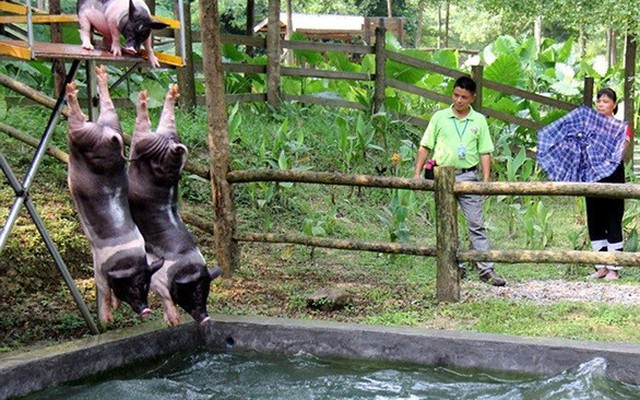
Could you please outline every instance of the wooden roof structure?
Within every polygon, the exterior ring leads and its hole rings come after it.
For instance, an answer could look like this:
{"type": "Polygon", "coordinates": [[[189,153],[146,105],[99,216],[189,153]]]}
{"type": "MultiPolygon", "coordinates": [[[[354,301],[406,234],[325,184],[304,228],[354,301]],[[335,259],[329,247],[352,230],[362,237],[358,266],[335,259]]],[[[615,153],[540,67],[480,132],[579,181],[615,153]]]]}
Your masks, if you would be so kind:
{"type": "MultiPolygon", "coordinates": [[[[402,42],[404,35],[404,18],[384,17],[369,17],[350,15],[322,14],[312,14],[292,13],[292,31],[301,33],[310,39],[330,39],[339,40],[345,42],[351,42],[357,38],[362,38],[368,43],[374,36],[375,27],[379,26],[380,22],[402,42]]],[[[280,29],[283,35],[287,27],[287,13],[280,13],[279,19],[280,29]]],[[[265,19],[253,27],[255,32],[267,32],[268,19],[265,19]]]]}

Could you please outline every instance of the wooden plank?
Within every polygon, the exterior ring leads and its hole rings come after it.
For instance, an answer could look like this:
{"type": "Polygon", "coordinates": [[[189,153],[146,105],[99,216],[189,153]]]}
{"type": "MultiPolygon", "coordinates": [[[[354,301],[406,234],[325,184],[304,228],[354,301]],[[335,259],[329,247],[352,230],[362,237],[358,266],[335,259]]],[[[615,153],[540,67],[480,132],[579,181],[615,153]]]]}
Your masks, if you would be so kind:
{"type": "MultiPolygon", "coordinates": [[[[43,14],[41,15],[35,14],[31,16],[32,23],[37,24],[62,23],[77,23],[78,19],[76,14],[67,14],[53,15],[43,14]]],[[[27,24],[27,17],[23,15],[16,15],[14,16],[0,16],[0,24],[27,24]]]]}
{"type": "MultiPolygon", "coordinates": [[[[266,48],[266,38],[263,38],[255,36],[225,34],[220,36],[223,44],[231,44],[242,45],[261,48],[266,48]]],[[[201,32],[193,32],[193,35],[196,36],[201,37],[201,32]]]]}
{"type": "Polygon", "coordinates": [[[357,102],[354,102],[343,100],[327,98],[309,95],[285,95],[283,96],[285,101],[298,101],[303,103],[307,103],[328,106],[344,108],[360,110],[367,110],[367,107],[357,102]]]}
{"type": "Polygon", "coordinates": [[[387,50],[386,51],[386,55],[387,59],[399,62],[407,65],[426,70],[431,72],[435,72],[443,75],[455,78],[462,76],[468,76],[470,75],[457,70],[444,67],[433,63],[420,60],[411,57],[387,50]]]}
{"type": "Polygon", "coordinates": [[[173,19],[155,15],[151,17],[156,20],[164,23],[168,25],[170,29],[179,30],[180,28],[180,22],[174,19],[173,19]]]}
{"type": "Polygon", "coordinates": [[[565,110],[570,111],[578,107],[580,105],[573,104],[537,94],[513,87],[497,82],[489,80],[483,80],[484,87],[502,92],[507,94],[516,96],[541,103],[542,104],[565,110]]]}
{"type": "Polygon", "coordinates": [[[5,1],[0,1],[0,11],[2,11],[15,14],[26,15],[27,11],[25,6],[5,1]]]}
{"type": "Polygon", "coordinates": [[[447,104],[451,104],[451,97],[446,95],[420,88],[410,84],[392,79],[386,79],[386,85],[389,87],[404,91],[413,94],[428,98],[428,99],[447,104]]]}
{"type": "Polygon", "coordinates": [[[370,81],[371,79],[371,75],[366,73],[362,73],[338,71],[321,70],[300,68],[282,67],[281,69],[282,75],[302,77],[309,77],[333,79],[347,80],[370,81]]]}
{"type": "Polygon", "coordinates": [[[0,55],[8,56],[14,58],[22,59],[26,60],[30,60],[32,56],[30,48],[24,42],[18,41],[12,41],[9,44],[8,41],[0,41],[0,55]]]}
{"type": "Polygon", "coordinates": [[[225,102],[228,104],[233,104],[237,102],[266,102],[266,93],[241,93],[237,94],[225,94],[225,102]]]}
{"type": "Polygon", "coordinates": [[[243,64],[237,63],[223,63],[223,68],[225,72],[238,73],[257,73],[266,74],[266,65],[243,64]]]}
{"type": "Polygon", "coordinates": [[[451,167],[436,167],[434,171],[435,177],[434,183],[435,187],[436,222],[436,298],[442,302],[456,302],[460,300],[460,281],[458,271],[457,253],[458,241],[458,214],[457,199],[453,190],[456,180],[455,169],[451,167]]]}
{"type": "Polygon", "coordinates": [[[429,121],[423,119],[418,117],[412,116],[407,114],[395,113],[391,113],[393,114],[395,118],[406,121],[417,127],[424,129],[428,126],[429,121]]]}
{"type": "Polygon", "coordinates": [[[285,40],[283,43],[283,47],[295,50],[309,50],[323,52],[331,51],[358,54],[373,54],[374,51],[373,46],[369,46],[350,44],[324,43],[313,42],[297,41],[285,40]]]}
{"type": "Polygon", "coordinates": [[[527,128],[532,129],[537,131],[543,127],[543,125],[534,121],[522,118],[485,107],[483,107],[482,112],[485,116],[490,117],[496,118],[506,122],[512,123],[527,128]]]}
{"type": "MultiPolygon", "coordinates": [[[[113,56],[109,51],[97,49],[91,50],[82,49],[81,45],[59,43],[35,42],[33,48],[33,59],[73,59],[102,61],[114,64],[128,64],[140,62],[148,63],[143,57],[146,54],[144,50],[141,51],[142,56],[136,56],[125,54],[118,57],[113,56]]],[[[25,42],[16,40],[0,40],[0,54],[10,56],[16,58],[31,59],[31,57],[24,57],[30,49],[25,42]]],[[[156,55],[161,63],[166,66],[182,66],[182,59],[176,56],[157,52],[156,55]]]]}

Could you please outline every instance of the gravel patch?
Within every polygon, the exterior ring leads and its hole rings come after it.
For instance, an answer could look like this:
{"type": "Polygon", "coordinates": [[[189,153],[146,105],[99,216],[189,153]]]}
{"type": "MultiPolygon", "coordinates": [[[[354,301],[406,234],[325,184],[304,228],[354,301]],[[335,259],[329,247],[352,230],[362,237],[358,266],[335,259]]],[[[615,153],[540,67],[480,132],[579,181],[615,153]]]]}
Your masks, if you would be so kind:
{"type": "Polygon", "coordinates": [[[604,281],[582,282],[559,280],[534,280],[525,282],[508,282],[506,287],[495,287],[476,281],[470,281],[462,282],[461,289],[461,297],[479,300],[486,298],[498,298],[513,301],[529,301],[539,304],[548,304],[560,301],[598,302],[607,302],[624,305],[640,305],[640,285],[623,284],[604,281]]]}

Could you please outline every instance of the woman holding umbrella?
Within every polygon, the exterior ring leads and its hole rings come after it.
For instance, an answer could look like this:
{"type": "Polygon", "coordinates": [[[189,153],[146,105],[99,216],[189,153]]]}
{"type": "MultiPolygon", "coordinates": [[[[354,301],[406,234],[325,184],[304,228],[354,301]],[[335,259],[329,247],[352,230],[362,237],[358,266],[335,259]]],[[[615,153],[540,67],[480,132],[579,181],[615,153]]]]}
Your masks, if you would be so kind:
{"type": "MultiPolygon", "coordinates": [[[[588,231],[593,251],[622,251],[623,244],[622,220],[624,212],[624,199],[586,197],[586,207],[588,231]]],[[[596,110],[611,119],[618,111],[617,96],[614,90],[607,88],[603,88],[597,93],[596,104],[596,110]]],[[[619,279],[619,271],[621,267],[608,265],[596,265],[596,270],[589,278],[613,280],[619,279]]],[[[625,183],[625,173],[624,162],[622,158],[613,173],[597,181],[604,183],[625,183]]],[[[624,154],[631,139],[632,133],[628,124],[627,126],[622,153],[624,154]]]]}

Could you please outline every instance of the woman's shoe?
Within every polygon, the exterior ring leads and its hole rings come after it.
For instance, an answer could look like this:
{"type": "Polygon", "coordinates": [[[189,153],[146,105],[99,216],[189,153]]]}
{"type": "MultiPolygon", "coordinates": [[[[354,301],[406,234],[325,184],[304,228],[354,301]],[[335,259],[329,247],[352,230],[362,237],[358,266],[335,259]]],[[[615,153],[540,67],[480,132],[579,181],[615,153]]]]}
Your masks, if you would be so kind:
{"type": "Polygon", "coordinates": [[[597,271],[590,275],[589,274],[589,278],[592,279],[600,279],[604,278],[608,275],[609,271],[606,267],[605,267],[595,270],[597,271]]]}
{"type": "Polygon", "coordinates": [[[604,279],[609,280],[618,280],[619,278],[619,274],[617,270],[608,270],[608,271],[604,279]]]}

